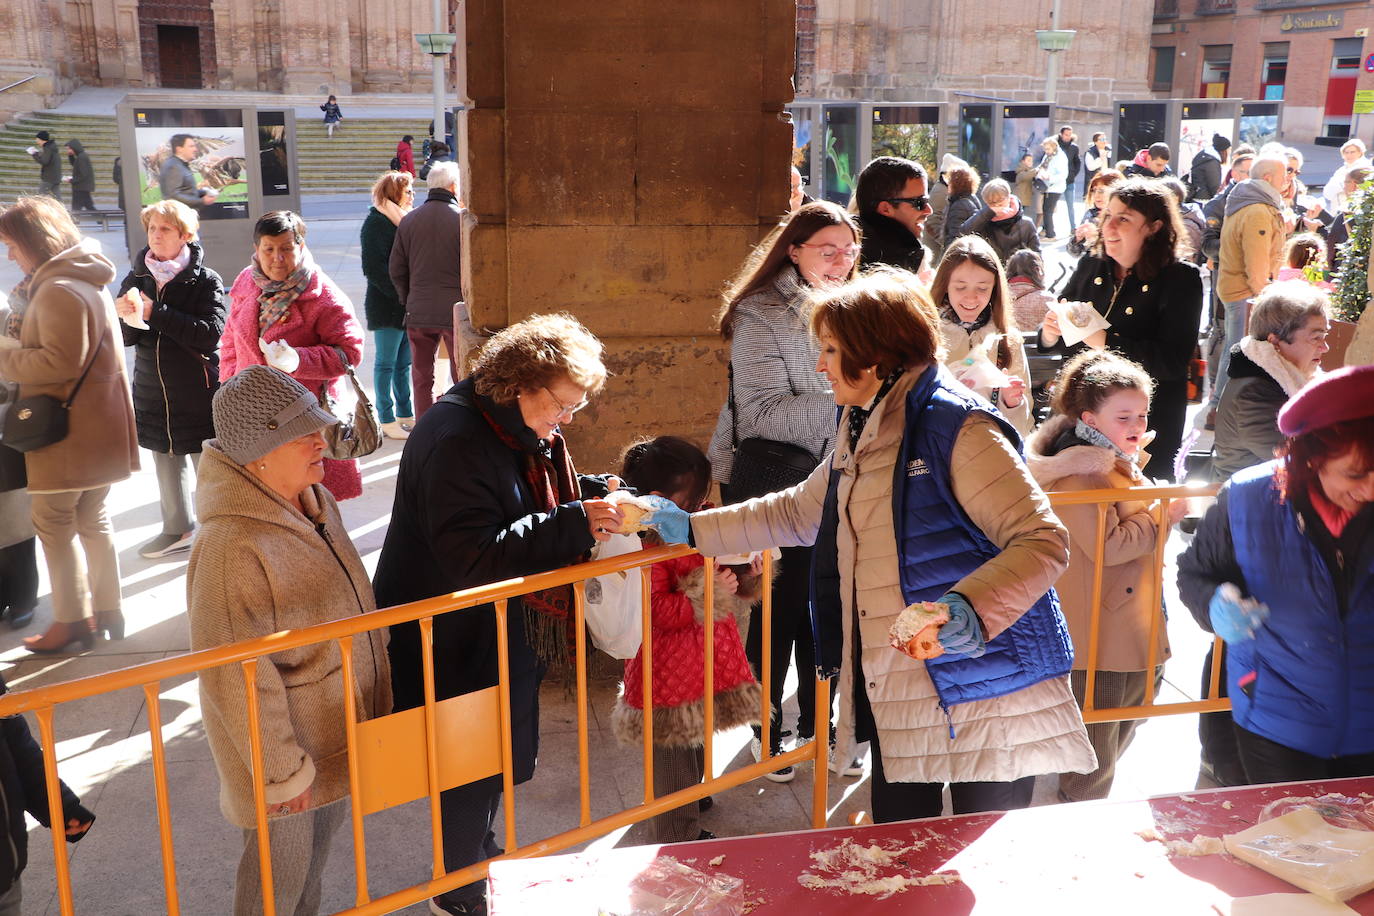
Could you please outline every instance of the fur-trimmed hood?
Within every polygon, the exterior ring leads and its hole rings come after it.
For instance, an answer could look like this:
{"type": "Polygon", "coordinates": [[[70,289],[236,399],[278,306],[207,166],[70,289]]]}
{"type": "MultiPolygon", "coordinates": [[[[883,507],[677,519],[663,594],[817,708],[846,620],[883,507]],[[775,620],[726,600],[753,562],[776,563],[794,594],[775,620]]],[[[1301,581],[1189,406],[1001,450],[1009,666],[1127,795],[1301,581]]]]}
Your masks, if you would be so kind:
{"type": "Polygon", "coordinates": [[[1072,445],[1056,450],[1056,444],[1063,435],[1072,431],[1075,421],[1068,416],[1054,415],[1033,433],[1026,441],[1026,464],[1037,482],[1046,490],[1051,490],[1056,482],[1071,476],[1106,476],[1115,471],[1130,477],[1138,477],[1139,471],[1105,448],[1091,445],[1072,445]]]}

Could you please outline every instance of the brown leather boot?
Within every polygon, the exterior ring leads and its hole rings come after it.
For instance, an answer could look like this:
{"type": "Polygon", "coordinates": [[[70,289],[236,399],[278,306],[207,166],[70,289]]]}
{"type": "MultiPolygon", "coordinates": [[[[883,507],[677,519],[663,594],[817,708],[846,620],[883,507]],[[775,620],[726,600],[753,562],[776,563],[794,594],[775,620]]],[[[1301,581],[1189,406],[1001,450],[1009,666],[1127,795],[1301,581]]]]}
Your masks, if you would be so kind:
{"type": "Polygon", "coordinates": [[[54,622],[42,636],[24,638],[24,644],[29,651],[38,654],[56,654],[64,651],[73,643],[80,643],[83,651],[91,649],[94,643],[95,623],[93,617],[74,622],[54,622]]]}

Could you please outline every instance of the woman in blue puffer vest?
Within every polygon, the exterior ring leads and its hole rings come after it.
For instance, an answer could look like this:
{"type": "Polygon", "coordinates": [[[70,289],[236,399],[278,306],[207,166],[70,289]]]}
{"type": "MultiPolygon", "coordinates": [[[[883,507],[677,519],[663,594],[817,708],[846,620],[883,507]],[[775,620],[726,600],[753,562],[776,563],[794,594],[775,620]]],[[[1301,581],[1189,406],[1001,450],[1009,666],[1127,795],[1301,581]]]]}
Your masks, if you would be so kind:
{"type": "Polygon", "coordinates": [[[1374,365],[1340,370],[1306,385],[1280,411],[1277,424],[1286,438],[1277,460],[1238,472],[1223,488],[1179,562],[1179,593],[1200,625],[1222,637],[1228,648],[1227,677],[1242,767],[1249,783],[1268,783],[1374,775],[1374,365]]]}
{"type": "MultiPolygon", "coordinates": [[[[950,783],[954,813],[1014,809],[1029,804],[1035,775],[1095,770],[1096,762],[1068,682],[1073,648],[1052,585],[1068,564],[1068,536],[1023,463],[1019,434],[992,406],[960,385],[943,365],[938,312],[925,288],[906,272],[878,271],[812,297],[810,327],[821,344],[817,370],[826,376],[842,411],[837,448],[806,481],[785,491],[690,516],[690,535],[704,553],[715,556],[769,547],[813,544],[812,613],[819,676],[838,677],[837,758],[851,760],[862,742],[871,744],[873,816],[879,822],[940,815],[944,783],[950,783]],[[943,655],[921,662],[890,646],[889,629],[904,607],[919,600],[947,603],[951,619],[938,630],[943,655]]],[[[668,541],[688,539],[688,518],[665,507],[651,519],[668,541]]]]}

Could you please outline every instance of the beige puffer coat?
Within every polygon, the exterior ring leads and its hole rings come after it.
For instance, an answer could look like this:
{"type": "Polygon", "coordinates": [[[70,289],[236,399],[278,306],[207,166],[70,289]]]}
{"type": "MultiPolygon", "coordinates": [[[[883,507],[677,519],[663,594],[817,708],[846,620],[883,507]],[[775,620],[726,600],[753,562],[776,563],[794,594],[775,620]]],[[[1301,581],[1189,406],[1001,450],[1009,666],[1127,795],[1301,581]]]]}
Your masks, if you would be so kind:
{"type": "MultiPolygon", "coordinates": [[[[187,572],[188,610],[193,651],[371,612],[376,607],[367,572],[342,523],[336,503],[321,484],[303,491],[304,515],[231,460],[210,439],[200,460],[196,501],[200,525],[187,572]]],[[[310,807],[321,807],[349,794],[343,690],[351,688],[360,720],[389,714],[392,703],[385,630],[373,630],[353,637],[354,684],[343,684],[341,654],[336,640],[280,651],[259,660],[256,677],[268,810],[311,789],[310,807]]],[[[204,670],[199,674],[202,717],[221,784],[221,809],[230,822],[249,829],[256,824],[243,671],[235,664],[204,670]]]]}
{"type": "MultiPolygon", "coordinates": [[[[718,555],[768,547],[811,545],[815,540],[831,467],[840,471],[838,550],[843,606],[843,662],[839,679],[836,760],[852,759],[856,752],[853,715],[853,643],[857,621],[867,693],[880,734],[885,776],[895,782],[1007,781],[1038,774],[1093,771],[1097,764],[1066,676],[1041,682],[1007,696],[955,705],[947,722],[925,666],[890,647],[888,629],[905,605],[900,586],[892,502],[893,474],[905,425],[905,398],[921,373],[909,370],[874,411],[853,454],[844,435],[836,452],[797,487],[744,503],[693,515],[692,528],[696,544],[704,553],[718,555]]],[[[1014,449],[987,414],[972,413],[958,435],[951,458],[955,496],[973,521],[1002,552],[953,586],[977,611],[989,641],[1015,622],[1054,583],[1067,564],[1068,537],[1014,449]]]]}
{"type": "MultiPolygon", "coordinates": [[[[1033,426],[1031,414],[1032,399],[1031,384],[1023,339],[1017,330],[1010,333],[1011,364],[1004,371],[1008,376],[1021,379],[1024,385],[1020,405],[1009,409],[998,401],[993,402],[1006,419],[1025,437],[1033,426]]],[[[945,365],[957,378],[966,367],[963,361],[974,348],[981,347],[993,336],[1001,333],[990,322],[970,333],[959,325],[948,320],[942,320],[940,328],[943,341],[946,348],[945,365]]],[[[970,390],[991,401],[995,392],[990,389],[970,386],[970,390]]],[[[995,363],[997,347],[995,343],[989,355],[995,363]]]]}
{"type": "MultiPolygon", "coordinates": [[[[1106,516],[1097,671],[1146,671],[1152,611],[1150,605],[1159,503],[1125,499],[1109,505],[1106,516]]],[[[1054,454],[1046,454],[1074,421],[1058,414],[1038,430],[1027,442],[1027,465],[1045,491],[1066,491],[1143,486],[1150,483],[1136,468],[1107,449],[1091,445],[1072,445],[1054,454]]],[[[1055,511],[1070,532],[1070,566],[1056,585],[1075,649],[1074,669],[1086,670],[1088,663],[1095,552],[1098,535],[1098,511],[1095,505],[1062,506],[1055,511]]],[[[1170,655],[1165,625],[1161,619],[1156,640],[1155,664],[1163,664],[1170,655]]]]}

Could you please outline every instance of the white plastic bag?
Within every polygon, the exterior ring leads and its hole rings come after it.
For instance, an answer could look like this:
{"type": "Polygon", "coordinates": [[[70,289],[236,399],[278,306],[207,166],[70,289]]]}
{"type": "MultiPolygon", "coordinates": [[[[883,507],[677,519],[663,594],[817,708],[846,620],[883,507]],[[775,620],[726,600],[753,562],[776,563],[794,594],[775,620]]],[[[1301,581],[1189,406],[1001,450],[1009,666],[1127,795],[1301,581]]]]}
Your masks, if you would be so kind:
{"type": "MultiPolygon", "coordinates": [[[[639,650],[642,639],[642,589],[639,569],[590,578],[586,583],[586,622],[594,644],[609,655],[619,659],[632,659],[639,650]]],[[[640,550],[642,542],[636,535],[612,534],[610,539],[597,545],[592,554],[592,559],[607,559],[640,550]]]]}

